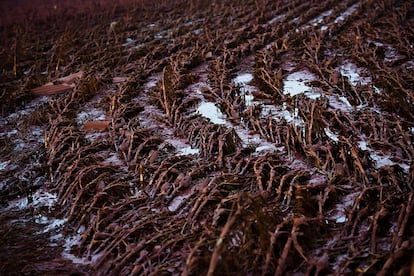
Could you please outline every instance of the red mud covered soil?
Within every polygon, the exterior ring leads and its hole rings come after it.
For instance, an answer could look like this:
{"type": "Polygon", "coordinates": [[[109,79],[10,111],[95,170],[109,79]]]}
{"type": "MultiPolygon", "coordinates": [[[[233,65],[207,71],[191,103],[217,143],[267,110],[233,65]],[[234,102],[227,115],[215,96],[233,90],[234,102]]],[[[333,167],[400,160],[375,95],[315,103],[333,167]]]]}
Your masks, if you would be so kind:
{"type": "Polygon", "coordinates": [[[393,0],[363,1],[292,1],[251,0],[241,1],[4,1],[0,2],[0,209],[0,271],[5,275],[351,275],[407,275],[413,274],[414,234],[414,2],[393,0]]]}

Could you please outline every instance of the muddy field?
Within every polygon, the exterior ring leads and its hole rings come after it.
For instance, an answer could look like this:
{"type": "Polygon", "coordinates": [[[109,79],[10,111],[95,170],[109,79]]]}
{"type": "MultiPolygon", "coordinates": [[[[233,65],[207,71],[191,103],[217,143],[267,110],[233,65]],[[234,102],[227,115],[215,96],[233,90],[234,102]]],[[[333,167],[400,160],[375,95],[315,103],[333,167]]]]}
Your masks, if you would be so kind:
{"type": "Polygon", "coordinates": [[[390,0],[366,1],[273,1],[269,0],[181,1],[121,1],[21,2],[15,7],[7,1],[0,2],[0,103],[1,107],[0,130],[0,271],[5,275],[206,275],[309,275],[346,274],[412,275],[414,264],[414,145],[414,2],[390,0]]]}

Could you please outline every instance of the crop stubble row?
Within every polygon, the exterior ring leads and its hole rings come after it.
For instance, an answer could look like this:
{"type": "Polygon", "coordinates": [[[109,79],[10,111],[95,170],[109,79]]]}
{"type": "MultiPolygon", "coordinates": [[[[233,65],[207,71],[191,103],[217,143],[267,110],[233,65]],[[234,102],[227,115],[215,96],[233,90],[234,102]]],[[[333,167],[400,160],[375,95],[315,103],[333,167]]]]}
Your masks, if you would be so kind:
{"type": "MultiPolygon", "coordinates": [[[[73,92],[52,97],[28,117],[18,118],[21,125],[39,125],[45,128],[44,146],[39,144],[40,160],[32,179],[45,178],[47,190],[57,192],[61,215],[68,218],[65,228],[68,235],[84,228],[76,255],[95,259],[90,265],[93,272],[105,274],[155,273],[214,274],[303,272],[307,273],[408,272],[414,245],[411,237],[413,200],[412,81],[412,7],[410,3],[399,1],[356,2],[348,1],[338,5],[332,0],[314,8],[310,2],[232,1],[206,5],[200,1],[187,15],[177,7],[164,5],[162,19],[152,21],[140,20],[138,9],[114,20],[107,14],[104,20],[118,22],[112,30],[108,24],[95,24],[88,32],[69,28],[62,36],[51,31],[51,45],[43,46],[15,40],[14,47],[20,63],[7,62],[9,71],[3,71],[11,81],[1,84],[11,104],[2,108],[5,113],[22,99],[29,98],[27,90],[49,79],[86,69],[73,92]],[[111,122],[108,130],[97,139],[89,139],[76,120],[76,113],[94,97],[99,97],[98,106],[104,109],[111,122]],[[283,67],[291,62],[297,71],[307,69],[318,77],[311,84],[322,96],[314,100],[301,94],[292,97],[284,91],[283,82],[290,72],[283,67]],[[248,106],[240,87],[231,81],[240,68],[249,70],[254,76],[256,105],[248,106]],[[337,70],[338,66],[349,61],[369,71],[373,83],[355,86],[337,70]],[[212,100],[225,115],[226,124],[215,124],[195,112],[198,103],[212,100]],[[257,152],[254,143],[245,143],[236,131],[237,126],[275,145],[279,150],[257,152]],[[286,108],[300,123],[274,118],[261,112],[268,105],[286,108]],[[194,155],[179,155],[174,147],[164,142],[168,139],[181,139],[200,152],[194,155]],[[371,148],[394,159],[392,165],[378,166],[371,151],[359,147],[363,141],[371,148]],[[329,104],[332,95],[344,96],[353,107],[348,110],[337,110],[329,104]],[[200,80],[200,66],[208,78],[200,94],[187,88],[200,80]],[[385,45],[391,45],[402,56],[391,62],[384,61],[385,45]],[[141,116],[148,105],[154,107],[151,124],[157,121],[160,127],[152,126],[141,116]],[[31,58],[22,48],[22,56],[16,52],[19,44],[38,49],[31,58]],[[320,25],[313,26],[310,21],[331,10],[320,25]],[[128,76],[128,81],[112,85],[112,77],[128,76]],[[148,80],[157,73],[160,77],[156,85],[148,88],[148,80]],[[342,20],[336,20],[354,5],[353,13],[342,20]],[[326,127],[339,135],[335,141],[325,132],[326,127]],[[106,158],[112,153],[120,162],[107,163],[106,158]],[[47,69],[46,77],[39,73],[47,69]]],[[[17,183],[10,181],[5,198],[12,199],[17,183]]],[[[3,148],[11,148],[12,139],[4,139],[3,148]]],[[[17,169],[3,173],[9,178],[17,169]]],[[[148,11],[147,18],[157,18],[148,11]]]]}

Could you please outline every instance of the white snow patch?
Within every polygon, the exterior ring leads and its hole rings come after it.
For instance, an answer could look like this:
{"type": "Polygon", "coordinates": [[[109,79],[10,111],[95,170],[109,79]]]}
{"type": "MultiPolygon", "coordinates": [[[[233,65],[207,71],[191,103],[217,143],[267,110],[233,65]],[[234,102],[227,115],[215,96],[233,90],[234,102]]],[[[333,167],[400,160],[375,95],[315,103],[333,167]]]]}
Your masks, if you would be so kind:
{"type": "Polygon", "coordinates": [[[13,209],[25,209],[29,207],[29,206],[38,208],[39,207],[46,207],[50,208],[54,206],[56,204],[57,200],[57,195],[45,191],[41,189],[40,189],[34,193],[32,197],[32,201],[30,204],[27,197],[24,197],[16,199],[10,202],[9,201],[9,206],[7,208],[8,210],[13,209]]]}
{"type": "Polygon", "coordinates": [[[81,240],[81,236],[79,235],[73,235],[75,236],[71,236],[65,237],[64,251],[62,253],[62,257],[71,261],[76,264],[90,264],[90,261],[85,260],[85,258],[81,258],[77,257],[71,253],[70,252],[72,247],[79,245],[81,240]]]}
{"type": "Polygon", "coordinates": [[[263,105],[263,110],[262,108],[261,116],[265,117],[269,116],[269,115],[273,117],[273,119],[278,120],[284,119],[286,122],[291,123],[297,126],[301,126],[305,125],[303,119],[299,117],[298,110],[296,107],[293,112],[286,109],[286,103],[283,103],[282,108],[277,108],[273,105],[263,105]]]}
{"type": "Polygon", "coordinates": [[[340,73],[344,76],[348,77],[349,80],[353,86],[355,86],[359,84],[364,85],[368,84],[372,82],[370,77],[366,77],[362,76],[363,70],[354,64],[350,62],[345,63],[338,67],[338,69],[340,73]]]}
{"type": "Polygon", "coordinates": [[[13,130],[6,132],[4,132],[0,133],[0,137],[1,136],[9,138],[12,136],[16,135],[18,133],[17,129],[13,129],[13,130]]]}
{"type": "Polygon", "coordinates": [[[59,228],[64,225],[67,221],[67,219],[50,219],[52,220],[47,219],[46,221],[44,220],[39,220],[41,221],[37,223],[44,224],[48,224],[42,231],[38,233],[38,234],[50,232],[51,231],[59,228]]]}
{"type": "Polygon", "coordinates": [[[247,107],[249,107],[253,105],[254,103],[254,96],[251,94],[245,94],[244,97],[245,103],[247,107]]]}
{"type": "Polygon", "coordinates": [[[278,15],[273,18],[266,23],[268,25],[270,25],[278,21],[282,21],[286,16],[286,14],[282,14],[278,15]]]}
{"type": "Polygon", "coordinates": [[[125,40],[125,43],[121,45],[124,46],[130,46],[130,45],[135,43],[137,41],[129,37],[125,40]]]}
{"type": "Polygon", "coordinates": [[[234,83],[243,85],[247,84],[253,80],[253,75],[250,73],[243,73],[234,78],[233,81],[234,83]]]}
{"type": "Polygon", "coordinates": [[[342,96],[333,95],[331,96],[327,96],[329,100],[329,105],[334,109],[340,110],[345,112],[347,113],[352,112],[354,108],[349,102],[346,97],[342,96]]]}
{"type": "Polygon", "coordinates": [[[357,3],[356,3],[353,5],[344,12],[339,16],[335,19],[334,23],[336,24],[340,22],[345,20],[348,17],[354,13],[357,9],[359,4],[357,3]]]}
{"type": "Polygon", "coordinates": [[[47,224],[49,220],[46,216],[40,214],[36,216],[35,221],[36,223],[41,224],[47,224]]]}
{"type": "Polygon", "coordinates": [[[61,233],[57,233],[59,234],[56,234],[50,237],[50,240],[53,241],[61,239],[65,238],[64,237],[61,233]]]}
{"type": "Polygon", "coordinates": [[[9,115],[6,119],[6,120],[11,121],[17,119],[21,116],[24,116],[29,114],[35,110],[35,109],[48,101],[48,97],[44,96],[40,96],[42,97],[38,97],[28,103],[20,110],[16,112],[9,115]]]}
{"type": "Polygon", "coordinates": [[[375,168],[377,168],[378,169],[382,167],[387,166],[399,165],[404,171],[408,173],[410,167],[408,164],[404,163],[397,163],[391,160],[392,157],[390,155],[382,153],[382,152],[372,149],[368,146],[368,142],[366,140],[362,140],[357,142],[360,149],[364,151],[368,151],[370,154],[370,156],[375,163],[375,168]]]}
{"type": "Polygon", "coordinates": [[[351,208],[352,208],[354,204],[357,197],[358,195],[359,197],[360,192],[355,192],[347,195],[342,199],[342,203],[339,203],[335,205],[335,207],[330,211],[334,213],[328,217],[329,219],[333,220],[337,223],[342,223],[346,222],[347,219],[345,211],[351,208]]]}
{"type": "Polygon", "coordinates": [[[103,138],[107,136],[107,133],[103,132],[92,132],[90,133],[86,133],[85,138],[92,142],[93,142],[98,139],[105,139],[103,138]]]}
{"type": "Polygon", "coordinates": [[[347,99],[347,98],[343,96],[339,96],[338,99],[342,102],[348,107],[352,107],[352,106],[348,100],[347,99]]]}
{"type": "Polygon", "coordinates": [[[289,74],[284,82],[284,93],[293,96],[300,94],[304,94],[310,98],[313,99],[319,98],[322,95],[319,93],[317,93],[315,89],[307,85],[306,82],[312,81],[316,79],[316,77],[311,73],[305,70],[301,71],[300,71],[289,74]]]}
{"type": "Polygon", "coordinates": [[[190,192],[189,194],[183,195],[178,196],[173,199],[168,208],[170,212],[175,212],[182,203],[186,199],[190,196],[190,192]]]}
{"type": "Polygon", "coordinates": [[[196,112],[200,114],[202,116],[209,119],[212,123],[217,124],[226,124],[225,117],[225,116],[215,104],[210,102],[202,102],[198,107],[196,112]]]}
{"type": "Polygon", "coordinates": [[[190,146],[182,148],[181,148],[178,155],[188,155],[199,154],[200,152],[200,150],[198,149],[194,149],[190,146]]]}
{"type": "Polygon", "coordinates": [[[86,121],[94,121],[105,120],[106,118],[105,111],[101,109],[95,108],[88,109],[90,110],[80,112],[77,116],[77,121],[79,125],[83,124],[86,121]]]}
{"type": "Polygon", "coordinates": [[[177,149],[178,153],[177,155],[186,155],[199,154],[200,150],[198,149],[193,149],[191,146],[184,142],[180,140],[176,139],[167,139],[165,142],[171,145],[177,149]]]}
{"type": "Polygon", "coordinates": [[[389,45],[387,45],[385,53],[384,61],[387,62],[392,62],[399,59],[404,58],[404,56],[400,54],[399,53],[396,49],[389,45]]]}
{"type": "Polygon", "coordinates": [[[339,216],[341,217],[336,218],[336,223],[342,223],[346,222],[347,219],[346,216],[339,216]]]}
{"type": "Polygon", "coordinates": [[[78,234],[82,234],[85,230],[85,226],[83,225],[81,225],[77,231],[78,234]]]}
{"type": "Polygon", "coordinates": [[[11,162],[8,160],[6,161],[0,162],[0,171],[4,171],[9,164],[11,162]]]}
{"type": "Polygon", "coordinates": [[[363,141],[359,141],[358,144],[361,150],[367,150],[369,149],[367,145],[368,145],[367,141],[361,140],[363,141]]]}
{"type": "Polygon", "coordinates": [[[148,90],[156,86],[158,82],[162,79],[162,72],[155,74],[151,76],[148,78],[148,82],[144,84],[144,88],[147,90],[148,90]]]}
{"type": "Polygon", "coordinates": [[[339,136],[331,131],[329,128],[326,128],[324,129],[327,136],[332,140],[336,142],[340,141],[339,140],[339,136]]]}
{"type": "Polygon", "coordinates": [[[332,12],[332,10],[328,10],[328,11],[323,12],[321,15],[314,19],[310,21],[310,25],[311,24],[314,26],[316,26],[322,23],[325,17],[329,16],[332,12]]]}
{"type": "Polygon", "coordinates": [[[321,26],[320,30],[322,31],[326,31],[328,28],[328,26],[326,25],[322,25],[324,26],[321,26]]]}
{"type": "Polygon", "coordinates": [[[109,157],[102,162],[102,164],[111,165],[115,165],[120,166],[124,165],[122,160],[120,159],[116,153],[111,153],[109,157]]]}
{"type": "Polygon", "coordinates": [[[36,191],[36,192],[33,196],[33,201],[32,203],[34,207],[36,207],[45,206],[50,208],[54,206],[57,202],[57,195],[44,191],[40,189],[41,190],[36,191]]]}
{"type": "Polygon", "coordinates": [[[233,84],[234,83],[240,86],[240,91],[242,95],[244,98],[246,106],[248,107],[253,105],[254,97],[251,93],[258,89],[255,87],[247,84],[250,83],[253,79],[253,75],[250,73],[242,73],[233,79],[233,84]]]}
{"type": "Polygon", "coordinates": [[[43,142],[44,138],[44,128],[38,127],[33,127],[31,131],[31,134],[34,136],[38,136],[42,138],[41,142],[43,142]]]}
{"type": "Polygon", "coordinates": [[[21,198],[15,199],[8,203],[9,204],[6,210],[15,209],[25,209],[27,208],[29,204],[28,199],[27,197],[23,197],[21,198]]]}
{"type": "Polygon", "coordinates": [[[262,144],[255,149],[256,154],[257,153],[264,152],[273,152],[277,150],[277,149],[274,144],[269,143],[265,143],[267,144],[262,144]]]}
{"type": "MultiPolygon", "coordinates": [[[[80,244],[82,238],[81,235],[77,234],[78,235],[69,236],[65,237],[64,251],[62,253],[62,257],[66,259],[71,261],[76,264],[92,264],[96,262],[102,255],[102,253],[100,254],[95,254],[87,258],[85,257],[78,257],[71,253],[71,251],[72,247],[77,246],[80,244]]],[[[61,236],[57,236],[57,238],[61,238],[61,236]]]]}
{"type": "Polygon", "coordinates": [[[375,151],[371,151],[370,154],[371,158],[376,162],[376,168],[380,168],[386,166],[391,166],[396,164],[396,163],[392,161],[388,155],[385,155],[375,151]]]}
{"type": "Polygon", "coordinates": [[[199,35],[203,33],[203,29],[199,28],[197,29],[196,29],[192,32],[196,35],[199,35]]]}
{"type": "Polygon", "coordinates": [[[243,147],[247,147],[252,145],[256,147],[255,151],[256,153],[266,151],[276,151],[277,149],[275,145],[261,138],[259,134],[250,134],[248,130],[240,126],[234,126],[233,128],[239,137],[242,141],[242,145],[243,147]]]}

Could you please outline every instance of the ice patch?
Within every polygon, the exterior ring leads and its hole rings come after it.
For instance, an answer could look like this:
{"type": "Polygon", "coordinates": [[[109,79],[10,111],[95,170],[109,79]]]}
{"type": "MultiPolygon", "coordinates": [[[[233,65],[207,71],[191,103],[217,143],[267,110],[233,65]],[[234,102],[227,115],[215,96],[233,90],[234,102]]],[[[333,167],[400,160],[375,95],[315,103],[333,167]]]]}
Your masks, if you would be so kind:
{"type": "Polygon", "coordinates": [[[197,109],[197,113],[204,117],[209,119],[212,123],[217,124],[226,124],[226,121],[224,120],[225,116],[215,104],[210,102],[202,102],[197,109]]]}

